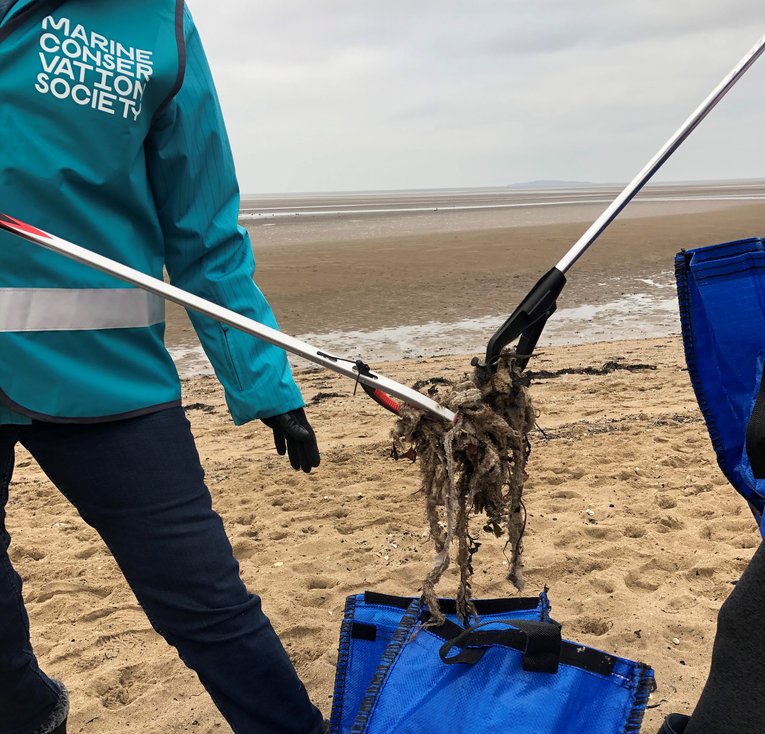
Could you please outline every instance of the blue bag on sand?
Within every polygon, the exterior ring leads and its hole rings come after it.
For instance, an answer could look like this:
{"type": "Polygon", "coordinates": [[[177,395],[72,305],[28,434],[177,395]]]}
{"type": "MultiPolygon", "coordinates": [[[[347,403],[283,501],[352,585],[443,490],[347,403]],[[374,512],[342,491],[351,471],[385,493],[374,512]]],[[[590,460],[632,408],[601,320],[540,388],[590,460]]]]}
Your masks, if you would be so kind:
{"type": "MultiPolygon", "coordinates": [[[[397,629],[407,610],[415,600],[410,598],[367,592],[347,597],[341,631],[330,727],[330,734],[346,734],[350,732],[368,688],[397,629]]],[[[476,609],[482,621],[499,619],[506,620],[518,619],[548,621],[550,606],[547,595],[545,591],[536,597],[475,600],[476,609]]],[[[452,623],[457,623],[455,600],[442,599],[439,604],[442,611],[452,623]]]]}
{"type": "Polygon", "coordinates": [[[654,680],[650,667],[560,639],[560,627],[554,622],[488,620],[466,630],[449,621],[438,627],[422,627],[427,615],[416,600],[405,613],[372,680],[350,733],[355,734],[496,734],[638,734],[654,680]]]}
{"type": "Polygon", "coordinates": [[[764,536],[763,510],[765,506],[765,392],[762,379],[765,356],[765,244],[762,239],[754,238],[684,251],[678,254],[674,263],[686,360],[694,390],[702,412],[722,471],[736,490],[747,499],[764,536]]]}

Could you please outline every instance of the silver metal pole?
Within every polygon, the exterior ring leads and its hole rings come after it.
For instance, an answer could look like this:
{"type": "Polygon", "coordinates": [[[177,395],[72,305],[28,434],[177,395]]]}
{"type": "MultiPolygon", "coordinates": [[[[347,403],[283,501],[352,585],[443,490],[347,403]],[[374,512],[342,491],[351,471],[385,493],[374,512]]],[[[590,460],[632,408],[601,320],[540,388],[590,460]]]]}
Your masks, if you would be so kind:
{"type": "Polygon", "coordinates": [[[622,210],[643,187],[744,74],[765,51],[765,36],[763,36],[738,64],[722,81],[649,162],[626,187],[613,202],[582,236],[555,267],[565,274],[602,233],[622,210]]]}
{"type": "Polygon", "coordinates": [[[311,345],[176,287],[75,244],[50,234],[0,213],[0,230],[6,231],[44,248],[111,275],[119,279],[249,334],[370,387],[382,391],[448,422],[452,422],[457,417],[453,412],[419,392],[373,372],[360,375],[354,365],[322,351],[311,345]]]}

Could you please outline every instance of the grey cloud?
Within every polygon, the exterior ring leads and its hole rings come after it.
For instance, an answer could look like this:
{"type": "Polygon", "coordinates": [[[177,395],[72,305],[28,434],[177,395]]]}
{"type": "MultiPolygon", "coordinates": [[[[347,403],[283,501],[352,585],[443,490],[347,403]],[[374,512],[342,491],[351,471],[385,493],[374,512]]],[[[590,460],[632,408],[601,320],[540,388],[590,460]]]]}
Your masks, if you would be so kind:
{"type": "MultiPolygon", "coordinates": [[[[219,87],[244,190],[260,191],[484,185],[539,178],[565,178],[614,181],[630,177],[765,29],[765,8],[760,0],[632,1],[497,0],[369,3],[359,0],[277,1],[199,0],[192,6],[219,87]]],[[[678,155],[665,175],[676,178],[765,175],[765,149],[759,134],[765,127],[765,58],[688,142],[688,155],[678,155]]]]}

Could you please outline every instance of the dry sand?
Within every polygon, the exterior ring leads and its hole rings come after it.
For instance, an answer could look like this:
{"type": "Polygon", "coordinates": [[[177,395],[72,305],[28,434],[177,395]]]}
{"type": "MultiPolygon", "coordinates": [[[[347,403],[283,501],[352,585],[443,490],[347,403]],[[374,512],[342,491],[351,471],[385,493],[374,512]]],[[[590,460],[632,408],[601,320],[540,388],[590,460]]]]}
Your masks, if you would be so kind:
{"type": "MultiPolygon", "coordinates": [[[[680,341],[670,339],[550,349],[531,363],[532,370],[599,366],[607,360],[650,366],[598,376],[568,375],[538,380],[532,388],[544,433],[534,433],[526,497],[529,515],[526,548],[527,591],[534,594],[548,584],[555,615],[568,638],[652,664],[659,680],[643,731],[653,734],[666,712],[689,710],[706,678],[717,610],[760,543],[754,522],[743,500],[728,486],[719,471],[685,372],[680,341]]],[[[349,381],[315,370],[298,375],[323,449],[323,466],[310,476],[295,473],[272,450],[270,432],[260,423],[234,429],[225,411],[220,390],[210,377],[186,382],[185,395],[216,506],[224,518],[248,586],[263,596],[265,606],[316,703],[329,713],[339,627],[345,595],[368,589],[414,595],[431,561],[416,467],[389,457],[391,418],[363,396],[352,397],[349,381]]],[[[226,732],[227,728],[195,678],[150,627],[100,540],[41,474],[26,453],[20,452],[9,505],[12,559],[23,577],[36,650],[48,673],[66,680],[72,692],[71,732],[114,734],[128,730],[150,734],[226,732]]],[[[486,538],[476,560],[475,586],[479,597],[512,596],[500,543],[486,538]]],[[[428,375],[458,375],[467,365],[466,357],[386,364],[384,373],[407,383],[428,375]]],[[[441,589],[449,594],[454,579],[446,578],[441,589]]]]}

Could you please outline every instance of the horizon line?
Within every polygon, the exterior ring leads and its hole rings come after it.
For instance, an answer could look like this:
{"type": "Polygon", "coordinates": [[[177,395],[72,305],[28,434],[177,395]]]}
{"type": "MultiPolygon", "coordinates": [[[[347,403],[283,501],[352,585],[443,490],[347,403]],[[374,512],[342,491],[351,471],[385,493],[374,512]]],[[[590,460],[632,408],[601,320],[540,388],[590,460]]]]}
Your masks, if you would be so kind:
{"type": "MultiPolygon", "coordinates": [[[[367,189],[347,189],[283,192],[252,192],[239,194],[242,200],[264,197],[294,197],[328,195],[358,195],[404,193],[473,191],[499,191],[509,189],[571,187],[600,187],[617,188],[624,187],[628,182],[600,182],[547,179],[518,182],[501,185],[468,186],[367,189]]],[[[665,186],[728,184],[732,183],[743,184],[765,184],[765,178],[724,178],[722,179],[695,179],[664,181],[652,181],[647,183],[643,189],[659,185],[665,186]]]]}

